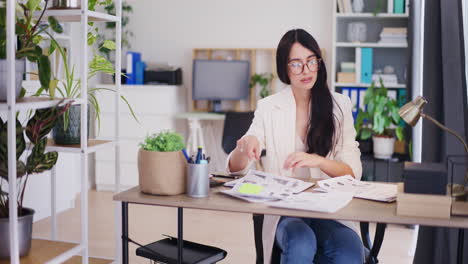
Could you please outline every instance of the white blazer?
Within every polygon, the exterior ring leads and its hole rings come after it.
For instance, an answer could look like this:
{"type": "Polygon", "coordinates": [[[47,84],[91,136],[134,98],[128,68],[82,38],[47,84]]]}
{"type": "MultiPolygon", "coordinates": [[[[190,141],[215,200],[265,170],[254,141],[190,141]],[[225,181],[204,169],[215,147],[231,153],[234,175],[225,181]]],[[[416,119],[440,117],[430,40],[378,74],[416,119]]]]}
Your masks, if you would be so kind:
{"type": "MultiPolygon", "coordinates": [[[[289,154],[295,151],[296,129],[296,104],[291,87],[287,86],[285,89],[273,95],[258,101],[257,107],[253,121],[248,131],[244,136],[251,135],[255,136],[259,141],[262,149],[266,149],[266,156],[262,158],[264,170],[267,172],[288,177],[292,176],[291,170],[286,171],[282,169],[284,162],[289,154]]],[[[355,140],[356,134],[352,113],[352,105],[349,97],[338,93],[332,92],[334,103],[334,107],[333,111],[338,120],[335,120],[336,134],[336,144],[332,151],[327,155],[327,158],[345,163],[352,169],[356,179],[361,179],[362,169],[358,144],[355,140]]],[[[262,234],[264,257],[264,264],[270,264],[272,249],[275,239],[276,227],[280,217],[271,215],[265,215],[264,220],[262,234]]],[[[312,178],[331,178],[317,168],[310,168],[310,174],[312,178]]],[[[253,161],[241,171],[235,172],[230,172],[228,164],[231,154],[227,158],[226,168],[229,173],[241,174],[245,174],[251,166],[253,161]]],[[[342,223],[355,230],[353,223],[342,221],[342,223]]]]}

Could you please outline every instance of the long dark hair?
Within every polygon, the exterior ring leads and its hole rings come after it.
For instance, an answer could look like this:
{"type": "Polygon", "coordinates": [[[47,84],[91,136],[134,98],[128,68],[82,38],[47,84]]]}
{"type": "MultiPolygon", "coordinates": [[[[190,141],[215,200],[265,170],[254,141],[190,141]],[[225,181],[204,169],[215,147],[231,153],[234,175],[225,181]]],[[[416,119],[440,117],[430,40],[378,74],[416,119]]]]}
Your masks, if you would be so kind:
{"type": "Polygon", "coordinates": [[[307,135],[307,153],[314,153],[324,157],[333,149],[336,130],[333,111],[333,100],[332,95],[327,84],[327,73],[325,65],[319,45],[313,37],[303,29],[295,29],[287,32],[281,39],[277,48],[276,58],[277,72],[281,81],[286,84],[290,84],[290,80],[288,74],[288,61],[291,48],[294,43],[298,43],[316,54],[319,61],[319,69],[317,73],[317,79],[311,91],[310,112],[307,135]]]}

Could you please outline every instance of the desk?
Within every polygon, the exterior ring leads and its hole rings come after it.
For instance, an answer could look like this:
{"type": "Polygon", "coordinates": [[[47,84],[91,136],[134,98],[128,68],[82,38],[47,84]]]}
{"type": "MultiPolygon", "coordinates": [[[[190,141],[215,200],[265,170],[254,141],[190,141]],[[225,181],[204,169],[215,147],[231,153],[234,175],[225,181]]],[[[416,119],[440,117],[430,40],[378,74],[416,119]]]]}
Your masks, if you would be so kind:
{"type": "Polygon", "coordinates": [[[140,192],[139,187],[135,187],[126,191],[119,193],[114,196],[114,200],[122,202],[122,249],[123,263],[128,264],[128,241],[124,238],[128,237],[128,204],[143,204],[157,206],[178,207],[178,235],[179,241],[182,241],[183,208],[208,210],[233,212],[262,214],[303,217],[329,219],[384,223],[401,224],[414,224],[458,228],[468,228],[468,218],[453,216],[449,219],[444,219],[401,216],[396,215],[396,203],[384,203],[376,202],[360,199],[354,199],[344,208],[332,214],[286,209],[273,208],[261,203],[250,203],[221,194],[216,193],[227,188],[223,187],[212,188],[209,197],[205,198],[191,198],[183,194],[174,196],[159,196],[147,195],[140,192]]]}

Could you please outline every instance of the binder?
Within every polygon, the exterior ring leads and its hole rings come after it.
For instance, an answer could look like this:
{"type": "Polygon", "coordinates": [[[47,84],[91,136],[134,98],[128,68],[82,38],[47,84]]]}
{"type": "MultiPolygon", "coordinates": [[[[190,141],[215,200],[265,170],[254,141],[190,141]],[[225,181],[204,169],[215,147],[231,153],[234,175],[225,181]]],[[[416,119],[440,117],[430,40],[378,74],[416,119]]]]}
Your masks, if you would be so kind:
{"type": "Polygon", "coordinates": [[[359,91],[359,98],[358,96],[359,102],[359,108],[363,110],[366,110],[366,106],[364,102],[365,100],[365,95],[367,88],[361,88],[359,91]]]}
{"type": "Polygon", "coordinates": [[[361,83],[365,83],[370,84],[372,81],[373,61],[373,49],[371,48],[362,48],[361,51],[361,83]]]}
{"type": "MultiPolygon", "coordinates": [[[[394,6],[393,13],[396,14],[403,14],[405,13],[404,8],[405,10],[405,0],[394,0],[394,6]]],[[[391,0],[388,1],[391,2],[391,0]]]]}
{"type": "Polygon", "coordinates": [[[139,61],[137,63],[136,61],[135,72],[135,84],[141,85],[144,84],[144,78],[146,66],[145,62],[139,61]]]}
{"type": "Polygon", "coordinates": [[[362,99],[360,95],[360,90],[363,88],[353,87],[343,87],[342,90],[342,94],[346,95],[351,98],[350,99],[353,106],[352,111],[352,113],[354,121],[356,120],[358,112],[358,107],[361,103],[361,99],[362,101],[364,100],[362,96],[362,99]]]}
{"type": "Polygon", "coordinates": [[[361,83],[361,69],[362,65],[361,60],[361,48],[356,48],[355,51],[355,63],[356,83],[359,84],[361,83]]]}
{"type": "Polygon", "coordinates": [[[136,63],[139,61],[141,61],[141,53],[128,51],[130,52],[127,52],[127,66],[126,68],[127,82],[125,83],[130,84],[136,84],[136,63]]]}
{"type": "MultiPolygon", "coordinates": [[[[170,237],[149,244],[142,247],[137,248],[136,255],[142,257],[150,259],[159,262],[170,264],[176,264],[178,260],[178,253],[177,238],[170,237]]],[[[183,243],[183,264],[210,264],[215,263],[225,258],[228,252],[218,248],[184,240],[183,243]]]]}

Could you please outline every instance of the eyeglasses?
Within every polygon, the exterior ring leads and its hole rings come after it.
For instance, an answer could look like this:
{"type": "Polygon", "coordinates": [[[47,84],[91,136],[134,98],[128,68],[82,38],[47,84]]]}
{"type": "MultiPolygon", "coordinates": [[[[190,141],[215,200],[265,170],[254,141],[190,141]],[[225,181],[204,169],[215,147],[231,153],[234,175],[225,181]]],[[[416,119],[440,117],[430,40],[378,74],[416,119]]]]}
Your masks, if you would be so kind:
{"type": "Polygon", "coordinates": [[[288,64],[290,70],[292,74],[298,75],[304,72],[304,66],[307,65],[307,68],[312,72],[317,72],[319,68],[319,64],[322,59],[318,58],[314,58],[309,60],[308,60],[306,64],[303,63],[299,61],[293,61],[289,63],[288,64]]]}

